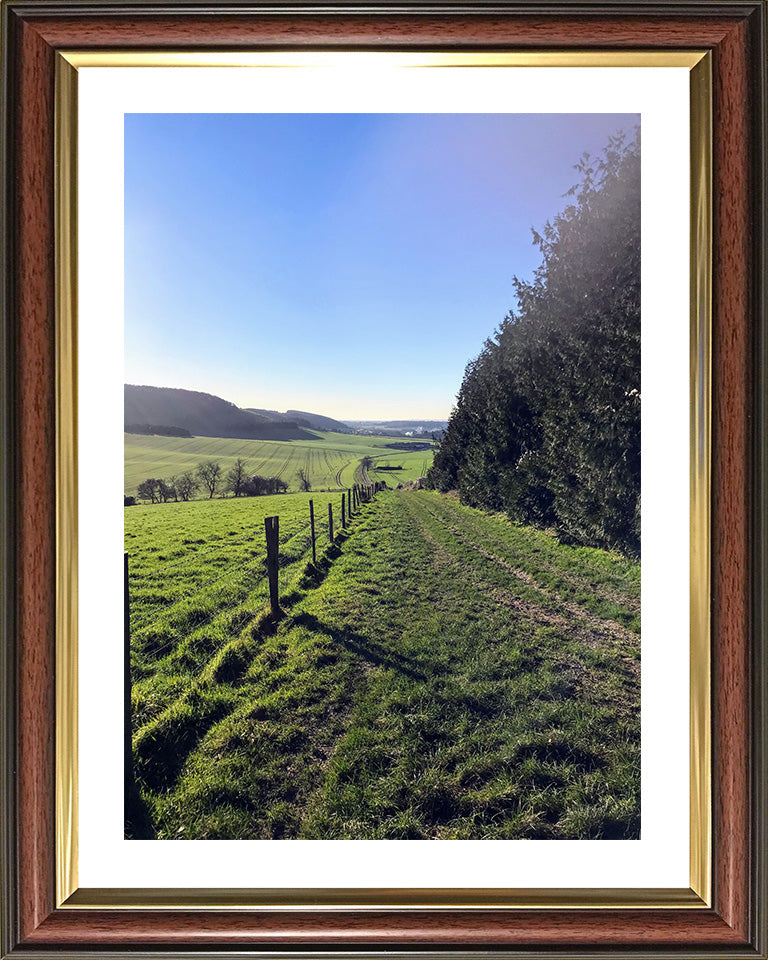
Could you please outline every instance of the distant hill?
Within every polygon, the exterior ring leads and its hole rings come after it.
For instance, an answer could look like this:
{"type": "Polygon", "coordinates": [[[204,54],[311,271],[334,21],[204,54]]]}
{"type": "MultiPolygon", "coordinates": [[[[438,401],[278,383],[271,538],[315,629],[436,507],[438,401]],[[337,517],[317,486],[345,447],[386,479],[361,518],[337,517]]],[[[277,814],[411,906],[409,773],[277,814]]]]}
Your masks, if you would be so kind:
{"type": "Polygon", "coordinates": [[[325,431],[332,431],[351,434],[352,430],[349,425],[334,419],[313,413],[294,410],[287,410],[286,415],[292,419],[305,421],[314,429],[325,431]]]}
{"type": "Polygon", "coordinates": [[[124,390],[125,403],[124,424],[171,424],[189,431],[193,435],[226,438],[283,440],[314,440],[317,436],[292,420],[275,420],[261,414],[241,409],[229,402],[213,395],[184,389],[133,385],[126,384],[124,390]]]}
{"type": "Polygon", "coordinates": [[[316,430],[349,433],[353,432],[349,425],[334,419],[310,412],[294,410],[289,410],[284,413],[276,411],[257,408],[245,408],[250,412],[269,419],[281,422],[293,422],[301,426],[316,430]]]}

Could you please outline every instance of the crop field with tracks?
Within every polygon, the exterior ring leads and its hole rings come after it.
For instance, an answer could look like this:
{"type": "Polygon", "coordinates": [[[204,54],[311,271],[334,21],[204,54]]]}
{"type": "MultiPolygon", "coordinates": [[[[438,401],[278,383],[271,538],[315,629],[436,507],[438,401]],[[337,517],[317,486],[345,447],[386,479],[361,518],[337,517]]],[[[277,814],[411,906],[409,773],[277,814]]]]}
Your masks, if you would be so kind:
{"type": "Polygon", "coordinates": [[[369,472],[371,479],[386,480],[390,487],[424,475],[432,462],[432,451],[419,449],[419,442],[389,438],[359,436],[350,434],[317,432],[318,441],[272,441],[229,439],[206,437],[181,438],[125,434],[125,494],[135,495],[138,484],[149,477],[166,479],[189,470],[194,471],[200,461],[212,459],[220,460],[225,475],[237,458],[245,458],[248,475],[277,476],[289,483],[289,489],[298,490],[298,469],[304,469],[314,490],[336,490],[349,487],[355,482],[354,475],[362,457],[372,457],[375,466],[369,472]],[[377,464],[402,466],[402,470],[375,471],[377,464]],[[414,450],[388,448],[388,442],[414,446],[414,450]]]}
{"type": "Polygon", "coordinates": [[[329,498],[338,517],[338,495],[305,495],[205,501],[126,508],[126,548],[131,558],[131,588],[134,766],[139,794],[130,819],[129,836],[172,839],[285,838],[334,839],[633,838],[640,835],[640,565],[618,555],[562,545],[553,537],[461,505],[453,498],[426,491],[384,491],[360,509],[332,546],[321,530],[316,565],[309,554],[307,501],[313,496],[319,520],[326,520],[329,498]],[[266,611],[263,517],[280,515],[280,616],[275,620],[266,611]]]}

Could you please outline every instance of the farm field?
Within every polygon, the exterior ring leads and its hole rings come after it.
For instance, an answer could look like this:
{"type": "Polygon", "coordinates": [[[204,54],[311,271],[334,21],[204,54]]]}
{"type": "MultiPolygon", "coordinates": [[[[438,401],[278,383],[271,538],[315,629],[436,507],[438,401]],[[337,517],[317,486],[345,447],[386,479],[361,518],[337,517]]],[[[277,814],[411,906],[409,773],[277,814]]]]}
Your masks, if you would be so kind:
{"type": "Polygon", "coordinates": [[[161,838],[456,839],[511,838],[627,838],[639,836],[640,748],[639,676],[640,566],[613,553],[561,545],[550,536],[461,505],[451,498],[427,491],[385,491],[359,511],[333,546],[321,531],[317,565],[312,565],[306,528],[310,496],[322,520],[339,495],[293,495],[126,508],[126,549],[131,556],[134,763],[141,799],[132,816],[132,836],[161,838]],[[280,515],[280,591],[284,617],[275,623],[265,612],[263,517],[280,515]]]}
{"type": "Polygon", "coordinates": [[[138,505],[125,510],[125,549],[129,557],[132,664],[135,729],[171,704],[188,686],[192,678],[227,641],[237,629],[262,611],[268,597],[265,569],[266,547],[264,528],[265,516],[280,515],[280,587],[284,595],[301,564],[311,556],[309,500],[313,499],[317,543],[321,548],[328,543],[328,504],[333,503],[335,526],[340,526],[341,494],[297,494],[293,495],[219,499],[157,505],[138,505]]]}
{"type": "Polygon", "coordinates": [[[385,480],[392,486],[424,475],[431,464],[433,454],[431,450],[394,450],[386,447],[387,443],[410,443],[405,440],[316,431],[318,441],[273,441],[230,439],[207,437],[181,438],[125,434],[125,494],[135,495],[138,484],[149,477],[167,478],[194,469],[201,460],[220,459],[224,475],[238,457],[246,460],[249,474],[279,477],[289,483],[289,489],[298,490],[297,472],[303,467],[315,489],[322,490],[347,488],[355,482],[354,475],[361,458],[368,456],[374,459],[374,469],[368,471],[371,478],[385,480]],[[376,464],[402,466],[402,470],[376,472],[376,464]]]}

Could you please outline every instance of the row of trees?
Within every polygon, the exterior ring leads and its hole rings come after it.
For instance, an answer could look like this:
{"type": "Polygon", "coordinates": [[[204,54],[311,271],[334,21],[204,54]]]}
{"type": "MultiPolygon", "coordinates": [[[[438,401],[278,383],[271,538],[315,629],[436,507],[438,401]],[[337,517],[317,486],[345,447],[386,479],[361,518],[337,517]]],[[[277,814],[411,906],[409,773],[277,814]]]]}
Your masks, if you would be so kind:
{"type": "Polygon", "coordinates": [[[138,485],[137,492],[138,499],[158,503],[173,501],[189,501],[200,489],[211,499],[216,495],[251,496],[284,493],[288,490],[288,483],[277,476],[265,477],[258,475],[249,475],[247,462],[239,457],[225,474],[220,461],[210,460],[201,462],[194,471],[187,471],[168,479],[148,478],[138,485]]]}
{"type": "Polygon", "coordinates": [[[167,425],[155,425],[144,423],[126,423],[124,426],[124,432],[133,434],[169,436],[173,437],[192,438],[191,432],[185,428],[167,425]]]}
{"type": "Polygon", "coordinates": [[[456,404],[428,477],[439,490],[457,489],[465,503],[505,511],[514,521],[555,528],[567,541],[640,555],[640,149],[639,134],[629,143],[622,135],[612,138],[599,161],[584,157],[577,166],[581,181],[570,191],[573,201],[533,239],[543,258],[531,281],[514,280],[517,303],[466,370],[456,404]]]}
{"type": "Polygon", "coordinates": [[[192,498],[199,487],[198,479],[190,472],[186,472],[178,476],[174,476],[167,480],[159,478],[149,478],[138,485],[137,492],[138,499],[148,500],[154,503],[173,501],[187,501],[192,498]]]}

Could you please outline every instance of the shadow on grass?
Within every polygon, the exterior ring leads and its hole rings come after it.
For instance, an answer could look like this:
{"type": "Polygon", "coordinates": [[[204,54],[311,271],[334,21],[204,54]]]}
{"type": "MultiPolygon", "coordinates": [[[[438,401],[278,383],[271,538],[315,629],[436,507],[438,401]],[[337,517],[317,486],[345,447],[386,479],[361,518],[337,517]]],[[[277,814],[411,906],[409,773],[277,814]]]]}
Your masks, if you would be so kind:
{"type": "Polygon", "coordinates": [[[520,745],[514,750],[514,760],[519,763],[531,758],[543,764],[555,764],[559,766],[571,766],[580,771],[589,772],[607,767],[605,759],[566,741],[549,739],[545,742],[537,742],[520,745]]]}
{"type": "Polygon", "coordinates": [[[143,840],[156,839],[154,828],[146,805],[134,783],[126,787],[124,806],[124,839],[143,840]]]}
{"type": "Polygon", "coordinates": [[[180,701],[182,708],[177,705],[148,730],[134,745],[134,768],[137,781],[142,785],[154,791],[171,789],[190,753],[211,728],[232,710],[231,705],[225,701],[205,698],[201,692],[193,690],[180,701]]]}
{"type": "Polygon", "coordinates": [[[350,534],[343,530],[336,538],[333,545],[329,545],[315,562],[309,561],[299,582],[299,586],[303,589],[314,589],[324,582],[332,567],[333,563],[342,553],[341,547],[350,534]]]}
{"type": "Polygon", "coordinates": [[[316,616],[302,611],[293,618],[295,623],[314,631],[322,632],[346,649],[371,663],[394,670],[414,680],[425,682],[429,679],[427,675],[413,666],[414,660],[384,646],[348,628],[336,628],[322,622],[316,616]]]}

